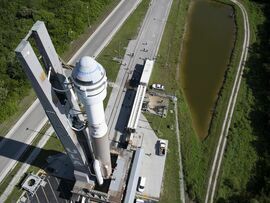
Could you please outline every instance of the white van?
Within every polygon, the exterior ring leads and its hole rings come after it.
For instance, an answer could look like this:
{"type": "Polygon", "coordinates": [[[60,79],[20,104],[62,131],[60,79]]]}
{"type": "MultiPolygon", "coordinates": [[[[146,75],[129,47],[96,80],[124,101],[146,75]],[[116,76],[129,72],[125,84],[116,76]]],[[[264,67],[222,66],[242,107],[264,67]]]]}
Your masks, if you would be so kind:
{"type": "Polygon", "coordinates": [[[136,203],[144,203],[144,200],[140,199],[136,199],[136,203]]]}
{"type": "Polygon", "coordinates": [[[143,192],[145,188],[146,178],[142,176],[139,178],[138,191],[142,193],[143,192]]]}

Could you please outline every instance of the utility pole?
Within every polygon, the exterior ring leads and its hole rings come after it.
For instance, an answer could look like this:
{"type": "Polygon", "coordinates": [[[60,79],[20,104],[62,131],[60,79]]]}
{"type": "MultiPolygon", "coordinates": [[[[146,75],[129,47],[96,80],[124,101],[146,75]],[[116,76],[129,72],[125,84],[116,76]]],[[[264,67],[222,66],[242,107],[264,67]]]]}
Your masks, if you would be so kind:
{"type": "Polygon", "coordinates": [[[90,27],[90,23],[89,14],[89,1],[87,4],[87,15],[88,23],[88,27],[90,27]]]}

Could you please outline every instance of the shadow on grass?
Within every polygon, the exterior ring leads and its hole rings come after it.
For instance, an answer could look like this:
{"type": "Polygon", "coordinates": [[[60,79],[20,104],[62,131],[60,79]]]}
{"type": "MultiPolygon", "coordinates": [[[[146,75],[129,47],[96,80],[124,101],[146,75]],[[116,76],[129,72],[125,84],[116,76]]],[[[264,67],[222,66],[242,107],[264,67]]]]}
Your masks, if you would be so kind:
{"type": "Polygon", "coordinates": [[[46,163],[44,161],[48,156],[52,155],[59,154],[59,151],[53,150],[48,150],[40,148],[24,143],[14,140],[2,137],[0,137],[0,143],[3,143],[1,148],[0,149],[0,156],[6,157],[10,159],[16,160],[22,163],[27,163],[33,166],[39,167],[40,168],[44,168],[46,163]],[[39,154],[38,156],[39,158],[32,162],[29,162],[27,159],[32,152],[37,149],[39,150],[39,154]],[[20,151],[24,151],[22,155],[18,157],[20,151]]]}
{"type": "MultiPolygon", "coordinates": [[[[267,17],[263,24],[258,26],[257,42],[249,46],[249,58],[246,63],[247,68],[245,68],[243,76],[246,80],[247,88],[246,95],[243,96],[248,100],[244,101],[249,105],[244,105],[242,108],[248,107],[250,109],[244,109],[247,117],[240,121],[242,126],[250,125],[252,129],[252,134],[255,138],[250,144],[256,151],[258,157],[252,169],[245,191],[235,191],[227,200],[223,199],[218,199],[217,202],[269,202],[270,188],[270,138],[269,134],[270,130],[270,91],[269,93],[270,85],[269,81],[270,75],[270,69],[269,71],[270,61],[269,54],[270,46],[269,42],[270,38],[270,33],[269,29],[270,23],[270,19],[267,17]]],[[[270,15],[270,4],[265,2],[263,9],[264,14],[266,17],[270,15]]]]}

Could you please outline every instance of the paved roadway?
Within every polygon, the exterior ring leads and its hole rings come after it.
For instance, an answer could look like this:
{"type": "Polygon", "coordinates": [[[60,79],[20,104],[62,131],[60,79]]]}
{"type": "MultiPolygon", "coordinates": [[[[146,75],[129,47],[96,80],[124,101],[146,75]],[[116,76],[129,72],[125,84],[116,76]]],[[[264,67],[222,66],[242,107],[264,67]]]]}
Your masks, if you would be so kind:
{"type": "MultiPolygon", "coordinates": [[[[126,54],[123,60],[113,89],[105,113],[109,131],[110,139],[115,141],[117,143],[124,131],[124,128],[128,121],[129,115],[128,113],[131,111],[132,105],[132,93],[126,90],[125,86],[131,78],[135,68],[142,68],[144,64],[145,59],[155,59],[157,54],[162,35],[165,27],[167,18],[171,7],[172,0],[152,0],[149,8],[143,23],[140,31],[136,40],[131,40],[127,48],[126,54]],[[131,57],[131,53],[135,53],[133,57],[131,57]]],[[[135,75],[137,71],[136,69],[135,75]]]]}
{"type": "MultiPolygon", "coordinates": [[[[0,137],[0,183],[8,173],[15,165],[16,162],[26,148],[32,141],[36,135],[38,130],[40,130],[47,120],[47,118],[41,105],[37,99],[33,104],[22,117],[14,126],[7,135],[3,138],[0,137]]],[[[88,55],[92,56],[93,54],[97,55],[107,44],[121,25],[137,6],[142,0],[122,0],[119,4],[105,20],[100,26],[93,34],[90,38],[82,47],[75,56],[68,63],[73,63],[77,60],[83,55],[88,55]]]]}
{"type": "Polygon", "coordinates": [[[34,138],[44,125],[48,119],[46,117],[40,115],[45,115],[44,111],[37,99],[33,104],[16,124],[8,134],[4,137],[0,137],[1,142],[0,143],[0,182],[15,165],[16,162],[27,147],[31,143],[34,138]]]}
{"type": "MultiPolygon", "coordinates": [[[[115,135],[122,133],[116,130],[116,126],[121,108],[125,95],[125,84],[132,76],[134,70],[138,65],[142,67],[146,58],[153,59],[156,57],[163,32],[172,2],[172,0],[165,1],[163,0],[153,0],[147,13],[137,39],[130,43],[127,49],[127,53],[134,53],[133,57],[126,55],[123,60],[122,64],[127,64],[121,66],[120,70],[111,95],[106,112],[106,116],[108,123],[110,135],[113,135],[110,139],[116,139],[115,135]]],[[[84,55],[95,56],[101,51],[100,46],[105,47],[115,31],[118,29],[115,21],[109,22],[109,20],[105,20],[101,26],[105,26],[107,28],[98,28],[97,32],[103,33],[105,35],[97,34],[93,34],[87,42],[69,62],[70,64],[74,64],[77,59],[84,55]],[[115,30],[109,31],[110,27],[115,30]],[[100,36],[104,39],[95,38],[100,36]],[[100,45],[96,44],[99,39],[100,45]]],[[[126,0],[119,5],[116,9],[121,9],[120,15],[125,18],[122,8],[132,10],[126,5],[136,7],[134,0],[126,0]]],[[[24,127],[34,129],[38,122],[37,118],[31,114],[26,120],[27,122],[24,127]],[[31,120],[36,120],[36,124],[32,125],[31,120]]],[[[39,112],[39,117],[45,117],[46,119],[44,112],[39,112]]],[[[109,17],[115,19],[114,15],[119,12],[113,12],[109,17]]],[[[23,132],[21,128],[18,128],[17,133],[12,133],[17,136],[19,131],[23,132]]],[[[120,123],[125,124],[125,120],[120,117],[120,123]]],[[[43,111],[38,101],[37,109],[41,109],[43,111]]],[[[23,139],[22,142],[26,142],[27,136],[23,139]]],[[[0,156],[1,154],[1,147],[0,149],[0,156]]],[[[1,162],[0,164],[0,171],[1,169],[1,162]]],[[[118,19],[117,22],[121,23],[118,19]]]]}
{"type": "Polygon", "coordinates": [[[3,193],[0,197],[0,202],[5,202],[13,190],[16,185],[17,185],[21,178],[22,174],[25,174],[31,165],[32,162],[34,161],[41,151],[43,147],[47,142],[50,137],[53,133],[54,131],[52,127],[50,127],[45,133],[46,136],[43,136],[42,138],[36,146],[38,146],[37,147],[33,149],[32,153],[30,154],[25,162],[22,166],[18,171],[17,173],[9,183],[7,187],[3,192],[3,193]]]}
{"type": "MultiPolygon", "coordinates": [[[[172,3],[172,0],[152,0],[138,35],[136,39],[131,41],[128,46],[115,82],[105,113],[106,119],[108,126],[109,137],[111,141],[111,146],[116,147],[121,140],[125,137],[125,128],[127,124],[131,110],[135,94],[135,92],[126,88],[126,84],[133,78],[140,79],[140,74],[137,74],[142,71],[146,59],[155,60],[166,23],[172,3]]],[[[149,125],[145,118],[141,115],[137,131],[137,135],[143,135],[142,146],[148,155],[144,155],[142,163],[143,167],[140,171],[140,176],[145,176],[147,178],[145,190],[142,195],[145,197],[152,199],[159,199],[165,163],[165,156],[156,156],[155,151],[155,146],[157,141],[157,137],[149,125]]]]}
{"type": "Polygon", "coordinates": [[[110,41],[115,33],[120,27],[127,18],[135,9],[139,4],[142,0],[122,0],[111,14],[107,17],[96,31],[90,37],[85,43],[71,59],[70,58],[69,64],[75,64],[76,60],[77,60],[83,56],[91,56],[95,58],[110,41]]]}

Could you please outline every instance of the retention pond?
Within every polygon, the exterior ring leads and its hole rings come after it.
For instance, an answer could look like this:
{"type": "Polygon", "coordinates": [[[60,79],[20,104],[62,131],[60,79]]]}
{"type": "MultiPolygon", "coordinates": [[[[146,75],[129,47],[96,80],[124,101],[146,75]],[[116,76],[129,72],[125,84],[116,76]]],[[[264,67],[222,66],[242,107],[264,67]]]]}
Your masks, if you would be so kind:
{"type": "Polygon", "coordinates": [[[219,2],[207,0],[193,0],[190,8],[183,46],[182,56],[181,71],[180,70],[181,85],[190,109],[192,117],[193,125],[197,134],[201,138],[207,136],[209,126],[212,114],[219,91],[220,90],[229,61],[235,38],[235,27],[234,12],[232,7],[228,5],[219,2]]]}

